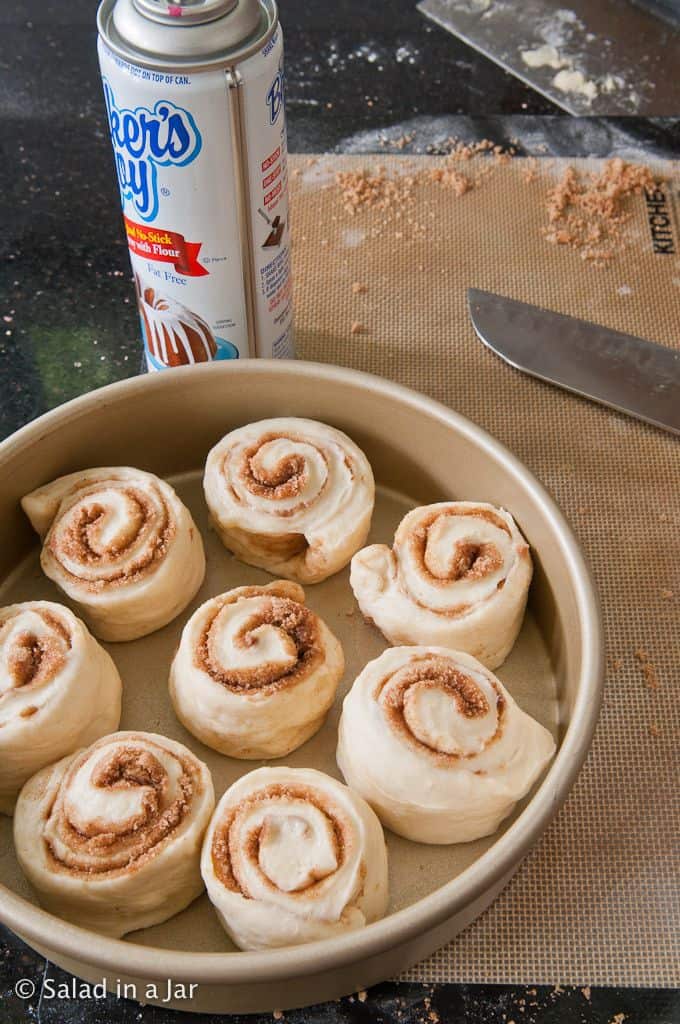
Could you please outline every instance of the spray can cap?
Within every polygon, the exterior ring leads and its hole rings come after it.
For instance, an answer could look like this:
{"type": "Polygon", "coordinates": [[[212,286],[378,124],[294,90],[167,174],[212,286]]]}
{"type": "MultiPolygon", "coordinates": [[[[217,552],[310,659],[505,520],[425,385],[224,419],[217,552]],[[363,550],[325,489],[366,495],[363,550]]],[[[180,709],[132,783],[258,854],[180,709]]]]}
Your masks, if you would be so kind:
{"type": "Polygon", "coordinates": [[[231,59],[243,59],[247,53],[255,52],[276,22],[276,8],[274,0],[102,0],[98,14],[99,32],[106,44],[122,58],[153,68],[224,66],[231,59]]]}
{"type": "Polygon", "coordinates": [[[214,20],[227,14],[236,7],[238,0],[133,0],[134,7],[144,16],[158,22],[183,26],[200,24],[214,20]]]}

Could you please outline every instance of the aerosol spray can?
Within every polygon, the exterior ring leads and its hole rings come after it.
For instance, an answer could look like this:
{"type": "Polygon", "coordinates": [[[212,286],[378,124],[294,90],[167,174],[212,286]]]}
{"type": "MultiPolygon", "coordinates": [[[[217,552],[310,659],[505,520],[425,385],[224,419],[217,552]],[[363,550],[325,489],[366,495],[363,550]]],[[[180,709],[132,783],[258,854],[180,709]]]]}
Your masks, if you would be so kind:
{"type": "Polygon", "coordinates": [[[99,61],[149,370],[216,359],[293,356],[287,164],[282,35],[275,0],[103,0],[98,11],[99,61]]]}

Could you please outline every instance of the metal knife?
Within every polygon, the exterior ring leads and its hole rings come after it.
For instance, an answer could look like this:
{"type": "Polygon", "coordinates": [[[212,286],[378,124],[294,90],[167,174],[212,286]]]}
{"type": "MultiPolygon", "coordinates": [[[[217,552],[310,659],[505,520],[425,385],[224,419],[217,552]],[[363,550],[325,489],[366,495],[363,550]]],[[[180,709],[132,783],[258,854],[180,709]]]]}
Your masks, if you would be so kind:
{"type": "Polygon", "coordinates": [[[469,311],[475,330],[483,342],[512,366],[536,377],[680,435],[680,352],[597,324],[560,314],[472,287],[468,292],[469,311]]]}

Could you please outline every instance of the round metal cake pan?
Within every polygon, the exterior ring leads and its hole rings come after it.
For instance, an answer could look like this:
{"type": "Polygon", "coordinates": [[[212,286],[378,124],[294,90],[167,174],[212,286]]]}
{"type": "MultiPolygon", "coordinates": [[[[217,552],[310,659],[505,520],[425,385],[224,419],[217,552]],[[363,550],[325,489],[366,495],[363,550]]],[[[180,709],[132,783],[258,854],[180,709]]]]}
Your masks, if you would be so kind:
{"type": "MultiPolygon", "coordinates": [[[[174,480],[194,479],[196,494],[207,451],[223,434],[237,425],[272,416],[294,415],[318,419],[343,429],[367,452],[388,508],[395,494],[412,504],[451,498],[491,501],[510,510],[530,543],[536,568],[530,596],[528,622],[512,655],[515,677],[532,683],[532,666],[520,659],[539,642],[550,670],[558,753],[539,785],[495,837],[478,848],[430,847],[388,837],[398,880],[391,913],[383,920],[343,936],[307,945],[265,952],[235,952],[209,928],[209,904],[174,925],[118,940],[103,937],[49,915],[37,906],[13,859],[10,820],[0,818],[0,918],[37,950],[86,981],[106,981],[113,992],[126,983],[142,1002],[163,1001],[168,979],[198,986],[190,1000],[172,998],[166,1005],[195,1012],[255,1012],[299,1006],[337,997],[395,975],[454,937],[486,908],[507,882],[565,800],[588,751],[600,707],[603,673],[602,628],[597,598],[579,546],[558,507],[527,469],[497,441],[460,415],[412,391],[367,374],[319,364],[254,360],[185,368],[134,378],[82,396],[40,417],[0,444],[0,604],[6,604],[19,577],[25,586],[43,586],[37,566],[37,543],[18,505],[23,494],[61,474],[90,466],[131,464],[174,480]],[[414,872],[437,880],[434,890],[421,892],[409,882],[414,872]]],[[[326,593],[322,614],[328,614],[328,601],[352,599],[345,581],[340,576],[326,593]]],[[[311,743],[301,748],[303,761],[323,752],[326,763],[333,753],[311,743]]],[[[202,757],[205,749],[190,737],[184,740],[202,757]]],[[[328,733],[317,742],[332,746],[332,714],[328,733]]],[[[108,645],[115,658],[125,645],[108,645]]],[[[184,616],[167,636],[170,645],[184,616]]],[[[308,588],[308,600],[313,608],[315,588],[308,588]]],[[[240,762],[241,773],[257,765],[240,762]]]]}

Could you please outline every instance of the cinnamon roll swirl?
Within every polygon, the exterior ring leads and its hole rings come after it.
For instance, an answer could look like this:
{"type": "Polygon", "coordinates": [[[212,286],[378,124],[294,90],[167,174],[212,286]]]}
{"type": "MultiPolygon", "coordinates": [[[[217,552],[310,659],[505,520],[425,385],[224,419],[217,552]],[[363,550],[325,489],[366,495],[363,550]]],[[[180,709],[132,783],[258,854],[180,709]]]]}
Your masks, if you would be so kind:
{"type": "Polygon", "coordinates": [[[414,509],[405,516],[396,532],[392,549],[384,545],[372,545],[358,552],[352,560],[350,582],[363,615],[375,624],[391,644],[434,644],[468,652],[489,668],[497,668],[509,654],[521,627],[532,573],[532,564],[528,546],[509,513],[490,504],[471,502],[443,502],[414,509]]]}
{"type": "Polygon", "coordinates": [[[251,586],[237,588],[205,602],[187,622],[170,673],[170,695],[178,717],[187,729],[207,745],[220,752],[238,758],[268,758],[284,756],[310,738],[321,727],[345,668],[341,645],[322,620],[306,607],[303,587],[293,582],[277,581],[261,587],[251,586]]]}
{"type": "Polygon", "coordinates": [[[203,845],[201,868],[208,894],[227,933],[241,949],[254,950],[306,943],[360,927],[385,915],[388,900],[387,853],[380,821],[363,799],[336,780],[314,769],[260,768],[241,778],[224,794],[214,814],[203,845]]]}
{"type": "Polygon", "coordinates": [[[38,770],[117,728],[121,711],[121,680],[112,659],[70,610],[58,604],[45,601],[32,601],[0,608],[0,812],[11,814],[21,786],[38,770]]]}
{"type": "Polygon", "coordinates": [[[272,574],[307,583],[318,582],[342,569],[367,538],[374,502],[374,479],[366,456],[348,436],[329,426],[307,419],[279,418],[251,424],[228,433],[208,454],[204,480],[205,496],[216,528],[225,546],[244,562],[269,570],[272,574]]]}
{"type": "Polygon", "coordinates": [[[186,907],[203,889],[200,871],[200,846],[214,807],[213,786],[208,768],[182,745],[158,734],[128,731],[115,733],[37,773],[24,787],[18,799],[14,821],[15,848],[21,867],[45,909],[71,922],[114,937],[164,921],[186,907]]]}
{"type": "Polygon", "coordinates": [[[95,635],[107,641],[123,641],[141,637],[167,624],[183,610],[198,590],[206,570],[202,540],[191,516],[171,486],[154,475],[131,467],[95,468],[62,477],[22,498],[22,507],[43,541],[41,564],[44,572],[75,602],[95,635]]]}
{"type": "Polygon", "coordinates": [[[345,699],[339,727],[337,761],[347,783],[370,803],[385,826],[408,839],[435,844],[466,842],[494,833],[516,803],[527,793],[554,754],[555,744],[548,730],[520,709],[501,682],[471,655],[439,647],[400,647],[389,649],[363,669],[345,699]]]}

